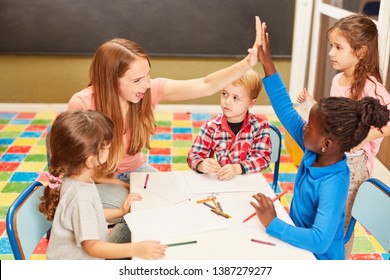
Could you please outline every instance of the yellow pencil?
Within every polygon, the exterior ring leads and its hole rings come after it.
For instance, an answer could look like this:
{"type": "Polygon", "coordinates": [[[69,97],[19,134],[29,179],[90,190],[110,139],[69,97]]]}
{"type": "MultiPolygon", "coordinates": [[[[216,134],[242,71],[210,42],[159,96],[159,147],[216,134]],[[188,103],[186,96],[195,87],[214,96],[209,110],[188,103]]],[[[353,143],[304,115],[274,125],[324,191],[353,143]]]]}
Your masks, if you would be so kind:
{"type": "Polygon", "coordinates": [[[197,203],[203,203],[213,200],[212,196],[211,198],[204,199],[202,200],[198,200],[197,203]]]}
{"type": "Polygon", "coordinates": [[[219,207],[216,201],[216,198],[214,197],[213,196],[212,200],[216,209],[222,210],[220,209],[219,208],[219,207]]]}
{"type": "Polygon", "coordinates": [[[232,217],[228,214],[224,212],[220,211],[216,209],[211,209],[211,211],[218,215],[219,215],[228,219],[229,218],[230,218],[232,217]]]}

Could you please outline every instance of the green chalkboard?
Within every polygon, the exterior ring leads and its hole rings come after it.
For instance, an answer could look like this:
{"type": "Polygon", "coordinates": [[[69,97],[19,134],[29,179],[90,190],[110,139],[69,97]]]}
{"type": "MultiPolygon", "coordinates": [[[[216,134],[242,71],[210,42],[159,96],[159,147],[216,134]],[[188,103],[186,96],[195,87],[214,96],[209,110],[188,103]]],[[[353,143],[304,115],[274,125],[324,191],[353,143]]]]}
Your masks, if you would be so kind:
{"type": "Polygon", "coordinates": [[[100,44],[115,37],[127,38],[140,43],[150,55],[161,56],[199,56],[228,57],[243,56],[254,41],[254,16],[259,15],[267,24],[271,39],[272,55],[282,57],[291,57],[293,18],[295,1],[289,0],[0,0],[0,54],[9,54],[88,55],[93,53],[100,44]]]}

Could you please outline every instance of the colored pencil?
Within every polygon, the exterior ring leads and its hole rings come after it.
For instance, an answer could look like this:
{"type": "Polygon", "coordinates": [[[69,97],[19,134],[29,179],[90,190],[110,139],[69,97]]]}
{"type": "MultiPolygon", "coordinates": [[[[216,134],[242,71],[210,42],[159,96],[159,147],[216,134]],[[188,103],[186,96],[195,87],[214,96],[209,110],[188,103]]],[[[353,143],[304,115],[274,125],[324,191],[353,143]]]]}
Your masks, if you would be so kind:
{"type": "Polygon", "coordinates": [[[145,179],[144,188],[145,190],[146,188],[148,183],[149,175],[150,174],[147,174],[145,179]]]}
{"type": "MultiPolygon", "coordinates": [[[[273,199],[272,198],[272,202],[274,202],[284,195],[284,194],[288,193],[286,192],[287,191],[283,192],[278,195],[273,199]]],[[[251,219],[252,218],[256,215],[256,212],[252,214],[245,219],[242,223],[244,223],[251,219]]]]}
{"type": "Polygon", "coordinates": [[[217,202],[218,207],[221,212],[223,212],[222,206],[221,206],[220,202],[217,202]]]}
{"type": "Polygon", "coordinates": [[[214,203],[215,208],[220,210],[215,197],[213,197],[212,199],[213,205],[214,203]]]}
{"type": "Polygon", "coordinates": [[[206,202],[203,202],[204,205],[212,209],[215,209],[215,207],[211,205],[206,202]]]}
{"type": "Polygon", "coordinates": [[[170,247],[177,246],[185,245],[194,244],[198,242],[196,241],[189,241],[187,242],[183,242],[175,243],[167,244],[166,246],[170,247]]]}
{"type": "Polygon", "coordinates": [[[228,214],[219,210],[215,209],[211,209],[211,211],[220,216],[224,217],[228,219],[232,217],[228,214]]]}
{"type": "Polygon", "coordinates": [[[273,246],[274,246],[277,244],[269,242],[255,239],[252,238],[251,241],[254,242],[263,244],[273,246]]]}
{"type": "Polygon", "coordinates": [[[212,200],[214,198],[211,197],[206,199],[200,200],[198,200],[197,203],[204,203],[212,200]]]}

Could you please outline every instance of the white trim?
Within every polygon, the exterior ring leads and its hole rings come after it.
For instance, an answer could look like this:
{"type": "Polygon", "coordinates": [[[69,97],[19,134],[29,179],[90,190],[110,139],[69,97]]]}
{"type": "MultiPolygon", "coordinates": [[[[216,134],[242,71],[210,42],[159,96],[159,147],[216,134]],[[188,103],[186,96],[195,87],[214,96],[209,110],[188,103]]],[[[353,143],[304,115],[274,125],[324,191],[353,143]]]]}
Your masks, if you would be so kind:
{"type": "MultiPolygon", "coordinates": [[[[310,60],[308,78],[308,84],[307,89],[309,93],[309,94],[313,95],[314,91],[316,74],[316,70],[318,58],[318,54],[320,30],[320,6],[322,1],[320,0],[316,0],[315,3],[313,15],[311,43],[310,56],[310,60]]],[[[301,73],[302,76],[305,73],[301,73]]]]}
{"type": "Polygon", "coordinates": [[[337,20],[356,13],[336,7],[329,4],[323,3],[322,4],[322,0],[319,5],[319,11],[320,13],[337,20]]]}
{"type": "Polygon", "coordinates": [[[297,0],[295,7],[295,12],[293,44],[291,65],[289,93],[292,101],[295,102],[299,93],[302,91],[305,86],[306,75],[302,73],[307,73],[308,61],[308,56],[310,37],[313,6],[313,0],[297,0]]]}

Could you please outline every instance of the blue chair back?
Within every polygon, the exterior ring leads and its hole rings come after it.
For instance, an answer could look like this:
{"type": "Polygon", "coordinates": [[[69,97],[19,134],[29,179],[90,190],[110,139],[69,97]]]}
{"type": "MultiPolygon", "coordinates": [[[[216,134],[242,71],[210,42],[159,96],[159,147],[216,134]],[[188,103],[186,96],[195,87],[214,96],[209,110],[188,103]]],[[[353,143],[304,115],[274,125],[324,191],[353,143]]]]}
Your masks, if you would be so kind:
{"type": "Polygon", "coordinates": [[[371,177],[360,186],[352,208],[352,216],[344,241],[347,242],[350,238],[354,229],[357,220],[364,228],[368,230],[387,252],[390,252],[390,187],[379,180],[371,177]]]}
{"type": "Polygon", "coordinates": [[[280,163],[281,147],[282,138],[281,134],[279,130],[275,125],[271,124],[269,124],[269,131],[271,139],[272,145],[271,162],[274,163],[274,174],[273,181],[271,186],[274,192],[277,192],[278,188],[278,183],[279,167],[280,163]]]}
{"type": "Polygon", "coordinates": [[[39,182],[35,181],[26,188],[16,199],[9,208],[6,217],[6,229],[14,256],[16,260],[30,259],[30,258],[39,242],[44,237],[46,233],[52,226],[52,222],[47,220],[43,214],[38,211],[38,206],[41,201],[39,197],[43,196],[44,186],[39,182]]]}
{"type": "Polygon", "coordinates": [[[50,164],[50,136],[51,126],[47,128],[47,133],[45,141],[46,145],[46,152],[47,158],[48,168],[50,164]]]}

